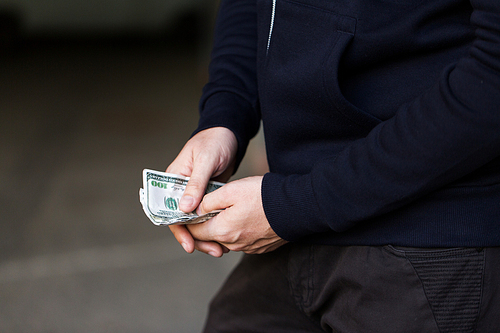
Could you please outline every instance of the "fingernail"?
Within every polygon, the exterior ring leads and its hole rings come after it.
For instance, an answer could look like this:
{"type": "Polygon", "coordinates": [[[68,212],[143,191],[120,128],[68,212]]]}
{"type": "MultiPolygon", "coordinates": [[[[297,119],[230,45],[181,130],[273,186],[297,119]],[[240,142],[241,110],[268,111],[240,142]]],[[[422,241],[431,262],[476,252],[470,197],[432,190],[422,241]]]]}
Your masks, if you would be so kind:
{"type": "Polygon", "coordinates": [[[180,202],[180,206],[181,210],[186,211],[191,211],[194,202],[194,198],[186,195],[187,196],[182,196],[180,202]]]}
{"type": "Polygon", "coordinates": [[[209,252],[208,253],[208,254],[214,257],[218,257],[218,255],[215,251],[211,251],[209,252]]]}
{"type": "Polygon", "coordinates": [[[186,243],[182,243],[181,245],[186,252],[188,252],[187,245],[186,243]]]}

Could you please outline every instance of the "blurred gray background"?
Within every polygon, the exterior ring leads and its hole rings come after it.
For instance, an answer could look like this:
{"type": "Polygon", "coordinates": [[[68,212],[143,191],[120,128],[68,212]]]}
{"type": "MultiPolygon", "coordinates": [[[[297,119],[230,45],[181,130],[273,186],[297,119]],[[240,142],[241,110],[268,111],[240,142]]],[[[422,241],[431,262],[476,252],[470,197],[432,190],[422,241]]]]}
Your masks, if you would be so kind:
{"type": "MultiPolygon", "coordinates": [[[[199,332],[203,326],[209,301],[241,256],[232,252],[221,258],[213,258],[200,253],[185,254],[166,227],[155,227],[143,214],[137,193],[142,184],[141,173],[144,168],[164,170],[180,150],[197,125],[197,106],[202,87],[207,79],[206,71],[217,0],[0,0],[0,332],[199,332]]],[[[252,143],[236,178],[264,173],[267,168],[260,134],[252,143]]]]}

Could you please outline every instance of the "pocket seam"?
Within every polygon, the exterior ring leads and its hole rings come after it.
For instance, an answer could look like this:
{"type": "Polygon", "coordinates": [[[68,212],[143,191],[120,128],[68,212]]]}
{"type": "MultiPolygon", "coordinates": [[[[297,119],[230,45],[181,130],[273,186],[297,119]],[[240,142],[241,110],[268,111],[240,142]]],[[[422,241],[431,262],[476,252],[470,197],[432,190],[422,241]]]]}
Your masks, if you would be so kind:
{"type": "Polygon", "coordinates": [[[410,256],[406,256],[407,260],[413,268],[420,281],[437,325],[440,330],[466,333],[474,330],[480,313],[483,295],[484,281],[485,257],[485,249],[479,251],[473,248],[452,248],[454,249],[434,250],[430,253],[445,253],[446,251],[447,256],[429,256],[417,258],[417,256],[425,255],[425,251],[416,251],[414,257],[410,256]],[[459,276],[455,274],[451,274],[445,275],[446,271],[436,272],[436,266],[432,269],[428,268],[433,265],[432,262],[441,261],[446,261],[446,266],[450,267],[454,260],[474,256],[478,257],[470,259],[466,261],[468,276],[457,279],[459,276]],[[474,278],[480,280],[479,291],[473,282],[474,278]],[[444,300],[443,295],[449,295],[451,294],[456,303],[448,297],[444,300]],[[437,282],[440,286],[441,292],[436,292],[435,287],[437,282]],[[448,311],[451,303],[455,307],[453,312],[448,311]],[[436,278],[436,274],[439,274],[439,282],[436,278]],[[460,297],[458,302],[455,297],[460,297]],[[464,314],[468,314],[468,316],[461,316],[464,314]]]}
{"type": "Polygon", "coordinates": [[[337,30],[338,35],[334,44],[331,46],[330,51],[325,57],[322,63],[323,71],[322,77],[323,83],[323,88],[326,93],[329,102],[342,116],[361,127],[370,129],[379,124],[381,120],[369,113],[357,107],[347,100],[340,89],[338,81],[339,77],[340,55],[337,60],[332,58],[336,54],[333,50],[341,45],[344,53],[349,43],[351,42],[355,35],[356,26],[357,20],[348,16],[341,16],[340,26],[337,30]],[[343,41],[342,38],[349,38],[343,41]]]}

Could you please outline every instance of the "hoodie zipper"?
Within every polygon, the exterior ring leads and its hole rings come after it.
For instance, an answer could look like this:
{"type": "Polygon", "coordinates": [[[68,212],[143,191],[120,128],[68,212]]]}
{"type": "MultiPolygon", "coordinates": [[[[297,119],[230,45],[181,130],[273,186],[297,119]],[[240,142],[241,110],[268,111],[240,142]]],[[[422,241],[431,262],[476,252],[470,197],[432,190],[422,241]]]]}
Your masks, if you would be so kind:
{"type": "Polygon", "coordinates": [[[275,16],[276,4],[276,0],[273,0],[272,7],[272,12],[270,25],[269,32],[268,40],[267,45],[266,54],[267,56],[270,46],[270,44],[273,31],[275,16]]]}

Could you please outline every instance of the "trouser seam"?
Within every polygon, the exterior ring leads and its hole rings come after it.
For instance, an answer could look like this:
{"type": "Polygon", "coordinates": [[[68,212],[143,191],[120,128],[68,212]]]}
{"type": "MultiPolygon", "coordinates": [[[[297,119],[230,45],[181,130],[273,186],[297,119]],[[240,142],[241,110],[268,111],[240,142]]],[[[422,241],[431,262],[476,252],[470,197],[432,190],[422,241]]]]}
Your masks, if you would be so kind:
{"type": "Polygon", "coordinates": [[[476,332],[480,316],[484,298],[484,285],[486,266],[486,261],[487,249],[483,248],[484,254],[483,252],[482,261],[482,271],[481,284],[481,288],[479,306],[479,310],[473,325],[473,331],[476,332]]]}

